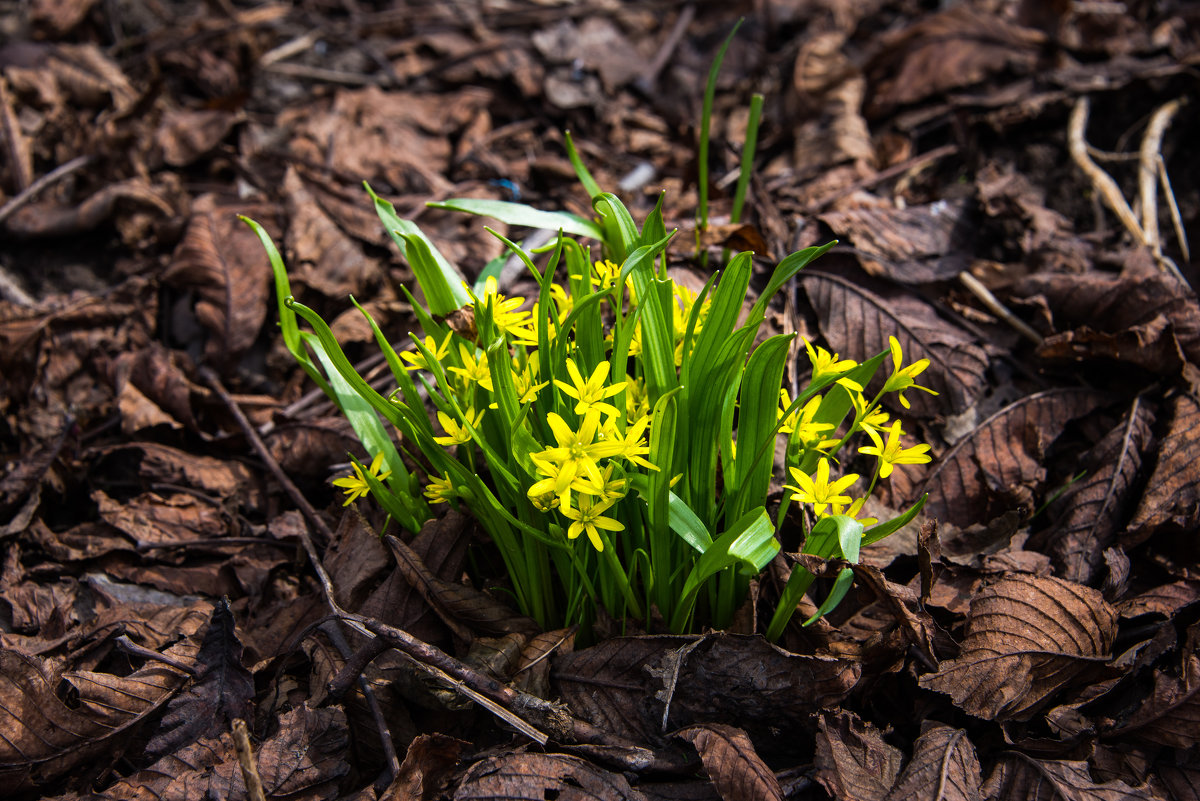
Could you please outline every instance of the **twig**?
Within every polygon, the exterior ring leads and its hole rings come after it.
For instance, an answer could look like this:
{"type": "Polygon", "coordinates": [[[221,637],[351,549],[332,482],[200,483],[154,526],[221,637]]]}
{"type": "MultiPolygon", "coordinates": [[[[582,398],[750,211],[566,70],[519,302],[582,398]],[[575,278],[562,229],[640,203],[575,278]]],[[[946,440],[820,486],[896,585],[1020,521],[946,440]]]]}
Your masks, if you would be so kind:
{"type": "MultiPolygon", "coordinates": [[[[1152,171],[1148,192],[1144,178],[1146,162],[1147,139],[1151,139],[1151,129],[1155,127],[1153,119],[1143,140],[1139,174],[1139,185],[1142,190],[1143,220],[1148,211],[1152,212],[1154,221],[1153,231],[1148,231],[1143,222],[1139,221],[1122,194],[1115,180],[1092,160],[1088,152],[1085,135],[1090,108],[1090,102],[1086,96],[1081,96],[1073,108],[1068,126],[1068,147],[1072,158],[1089,179],[1096,191],[1138,243],[1150,248],[1161,270],[1170,273],[1181,282],[1186,284],[1186,280],[1172,261],[1162,255],[1157,232],[1157,209],[1152,171]]],[[[1162,134],[1159,130],[1157,142],[1152,140],[1153,155],[1157,155],[1162,134]]],[[[1161,124],[1163,131],[1171,116],[1167,114],[1161,124]]],[[[1160,108],[1155,115],[1156,120],[1162,112],[1160,108]]]]}
{"type": "Polygon", "coordinates": [[[28,203],[44,189],[72,174],[90,163],[91,157],[83,154],[57,167],[36,180],[0,208],[0,226],[4,223],[12,214],[28,203]]]}
{"type": "Polygon", "coordinates": [[[1158,166],[1162,162],[1161,151],[1162,139],[1171,120],[1182,106],[1182,100],[1176,99],[1163,104],[1153,113],[1143,137],[1139,152],[1139,169],[1138,174],[1139,196],[1141,201],[1142,227],[1145,234],[1145,242],[1152,250],[1156,259],[1161,263],[1164,259],[1158,224],[1157,189],[1158,166]]]}
{"type": "Polygon", "coordinates": [[[1039,346],[1043,343],[1043,338],[1033,329],[1017,317],[1008,309],[973,275],[966,271],[961,271],[958,277],[961,283],[994,314],[1000,318],[1020,334],[1039,346]]]}
{"type": "Polygon", "coordinates": [[[163,654],[135,643],[126,635],[122,634],[117,637],[114,642],[120,650],[132,655],[159,662],[193,677],[198,674],[195,668],[163,654]]]}
{"type": "Polygon", "coordinates": [[[263,70],[290,77],[351,86],[385,86],[389,81],[378,77],[344,71],[283,62],[276,62],[263,67],[263,70]]]}
{"type": "MultiPolygon", "coordinates": [[[[498,682],[482,675],[436,648],[421,641],[402,630],[386,626],[378,621],[348,612],[340,607],[335,598],[332,582],[307,531],[301,527],[298,534],[330,608],[353,628],[368,636],[384,636],[380,631],[386,631],[390,643],[441,682],[478,703],[516,729],[543,746],[550,738],[517,715],[474,688],[499,686],[498,682]]],[[[199,376],[209,384],[226,405],[256,453],[308,521],[330,542],[335,538],[332,531],[271,455],[252,425],[242,412],[211,368],[204,366],[199,369],[199,376]]]]}
{"type": "Polygon", "coordinates": [[[265,795],[261,779],[254,758],[247,727],[244,720],[237,718],[232,721],[232,737],[246,788],[250,801],[265,801],[265,795]]]}
{"type": "Polygon", "coordinates": [[[636,88],[645,94],[652,94],[659,75],[669,61],[671,57],[695,15],[695,6],[689,3],[681,12],[673,27],[644,73],[636,79],[634,84],[636,88]]]}

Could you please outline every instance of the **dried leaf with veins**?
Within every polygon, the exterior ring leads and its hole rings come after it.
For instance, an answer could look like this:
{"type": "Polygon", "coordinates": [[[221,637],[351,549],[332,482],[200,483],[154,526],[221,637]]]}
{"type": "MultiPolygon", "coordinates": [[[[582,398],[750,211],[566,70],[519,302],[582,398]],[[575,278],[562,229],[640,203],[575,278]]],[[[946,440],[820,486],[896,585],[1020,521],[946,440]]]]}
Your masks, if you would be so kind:
{"type": "Polygon", "coordinates": [[[942,663],[937,673],[922,676],[920,686],[949,695],[957,706],[974,716],[990,720],[1026,720],[1050,697],[1085,674],[1090,668],[1108,662],[1116,628],[1116,614],[1096,590],[1058,579],[1015,574],[983,590],[972,602],[960,657],[942,663]]]}
{"type": "Polygon", "coordinates": [[[645,797],[632,787],[622,775],[604,770],[580,758],[559,754],[517,753],[480,760],[468,769],[453,793],[455,801],[486,801],[503,798],[518,801],[541,801],[554,798],[605,801],[642,801],[645,797]]]}
{"type": "Polygon", "coordinates": [[[1168,526],[1183,529],[1193,528],[1200,520],[1200,401],[1190,395],[1181,394],[1176,396],[1170,406],[1171,416],[1170,428],[1159,447],[1157,461],[1140,504],[1126,530],[1120,538],[1122,545],[1129,548],[1146,541],[1159,527],[1168,526]]]}
{"type": "Polygon", "coordinates": [[[902,752],[883,741],[882,732],[850,711],[838,710],[822,712],[818,720],[818,731],[814,761],[817,779],[832,796],[845,801],[882,801],[896,781],[903,759],[902,752]]]}
{"type": "MultiPolygon", "coordinates": [[[[927,417],[946,412],[960,412],[969,407],[984,389],[988,357],[967,332],[939,317],[925,301],[906,292],[891,290],[885,295],[877,294],[859,283],[831,273],[805,271],[801,276],[805,290],[818,316],[822,333],[839,356],[861,361],[888,350],[890,334],[900,342],[906,365],[926,357],[931,362],[917,382],[940,393],[938,397],[920,392],[909,393],[912,416],[927,417]]],[[[890,359],[885,361],[871,386],[881,386],[892,365],[890,359]]]]}
{"type": "Polygon", "coordinates": [[[1132,787],[1122,781],[1113,781],[1097,784],[1092,778],[1086,762],[1059,760],[1039,760],[1022,753],[1006,752],[984,785],[984,791],[990,799],[1020,799],[1027,801],[1149,801],[1157,797],[1147,789],[1132,787]]]}
{"type": "Polygon", "coordinates": [[[1123,741],[1131,739],[1184,750],[1194,747],[1200,742],[1200,657],[1194,654],[1187,658],[1183,675],[1175,678],[1162,671],[1156,671],[1153,691],[1127,721],[1111,735],[1123,741]]]}
{"type": "Polygon", "coordinates": [[[1045,475],[1041,462],[1044,453],[1071,420],[1091,412],[1102,400],[1089,390],[1059,389],[1041,392],[1016,401],[988,418],[946,452],[929,472],[922,489],[930,495],[924,511],[927,515],[961,527],[987,522],[1016,505],[1031,505],[1026,511],[1031,513],[1036,491],[1045,475]]]}
{"type": "Polygon", "coordinates": [[[978,801],[982,801],[980,764],[974,746],[965,731],[938,724],[923,732],[914,745],[913,757],[905,767],[895,785],[887,796],[885,801],[978,801]]]}
{"type": "Polygon", "coordinates": [[[692,744],[699,754],[705,770],[723,799],[759,799],[763,801],[784,801],[783,792],[774,774],[758,755],[747,734],[737,727],[713,723],[684,728],[677,734],[692,744]]]}
{"type": "Polygon", "coordinates": [[[1065,510],[1045,536],[1060,578],[1091,585],[1105,573],[1104,551],[1113,544],[1131,505],[1131,491],[1141,468],[1144,454],[1152,447],[1153,437],[1150,428],[1154,421],[1153,413],[1138,399],[1124,420],[1081,459],[1086,475],[1063,495],[1055,507],[1065,510]]]}

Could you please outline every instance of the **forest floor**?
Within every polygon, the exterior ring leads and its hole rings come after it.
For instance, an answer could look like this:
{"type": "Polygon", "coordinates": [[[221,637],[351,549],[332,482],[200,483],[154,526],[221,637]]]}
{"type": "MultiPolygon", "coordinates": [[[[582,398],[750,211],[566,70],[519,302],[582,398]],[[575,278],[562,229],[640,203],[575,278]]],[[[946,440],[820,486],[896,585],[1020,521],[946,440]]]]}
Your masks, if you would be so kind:
{"type": "MultiPolygon", "coordinates": [[[[0,1],[0,769],[6,798],[243,799],[256,774],[266,799],[430,799],[1200,799],[1200,313],[1187,243],[1200,241],[1199,125],[1200,11],[1184,2],[818,0],[741,3],[503,0],[260,3],[0,1]],[[709,272],[696,257],[697,131],[708,67],[739,16],[746,17],[723,62],[713,118],[710,248],[756,251],[754,293],[778,259],[835,238],[839,245],[796,277],[767,320],[772,332],[797,333],[853,360],[874,356],[896,335],[909,359],[931,359],[905,426],[934,448],[932,464],[897,467],[884,500],[896,510],[928,493],[921,519],[863,553],[854,589],[833,615],[805,629],[799,614],[776,645],[760,635],[792,560],[777,556],[732,630],[684,637],[627,625],[583,648],[568,630],[542,632],[477,584],[488,545],[468,519],[451,511],[395,545],[378,538],[384,515],[367,499],[345,509],[333,485],[359,453],[351,429],[285,351],[267,256],[239,214],[258,220],[281,245],[297,298],[327,316],[352,360],[385,375],[352,294],[397,341],[417,324],[400,287],[414,285],[362,187],[364,181],[422,227],[469,279],[503,251],[484,219],[427,208],[426,202],[473,196],[590,213],[563,146],[567,129],[597,180],[643,218],[663,193],[673,271],[703,282],[709,272]],[[744,225],[728,223],[749,100],[758,91],[766,100],[744,225]]],[[[502,292],[530,295],[518,271],[502,276],[502,292]]],[[[787,380],[804,380],[803,348],[787,380]]]]}

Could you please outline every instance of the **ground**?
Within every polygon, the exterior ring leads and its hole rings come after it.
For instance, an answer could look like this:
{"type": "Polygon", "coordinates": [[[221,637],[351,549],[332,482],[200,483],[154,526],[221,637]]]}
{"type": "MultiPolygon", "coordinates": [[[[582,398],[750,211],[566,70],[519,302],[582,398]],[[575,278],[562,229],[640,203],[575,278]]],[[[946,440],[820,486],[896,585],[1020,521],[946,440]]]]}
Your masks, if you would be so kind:
{"type": "MultiPolygon", "coordinates": [[[[244,799],[257,778],[265,798],[1061,799],[1200,799],[1200,398],[1200,313],[1188,243],[1200,232],[1197,91],[1200,19],[1190,3],[829,0],[740,3],[502,0],[381,4],[4,0],[0,11],[0,513],[0,768],[9,798],[244,799]],[[839,244],[792,281],[766,323],[858,360],[882,351],[894,335],[908,356],[932,361],[923,379],[938,395],[913,394],[905,429],[933,446],[933,463],[898,467],[883,499],[896,509],[928,493],[922,518],[863,554],[854,590],[831,617],[767,643],[762,618],[796,559],[779,555],[730,631],[683,637],[609,620],[585,647],[570,630],[543,632],[480,583],[488,545],[467,518],[452,512],[396,539],[380,540],[383,515],[366,499],[346,508],[331,483],[359,453],[350,429],[284,350],[267,255],[238,214],[258,220],[282,247],[297,297],[327,316],[352,359],[382,383],[385,370],[351,294],[398,340],[417,325],[401,287],[414,285],[362,187],[364,181],[422,227],[469,278],[503,250],[481,220],[424,206],[451,197],[494,198],[589,213],[563,144],[567,129],[598,181],[643,218],[664,191],[673,275],[703,284],[724,247],[756,251],[754,293],[785,254],[836,238],[839,244]],[[716,50],[742,15],[718,80],[710,157],[711,223],[700,235],[713,261],[696,258],[697,143],[703,87],[716,50]],[[749,100],[757,91],[766,101],[743,224],[729,223],[749,100]]],[[[519,269],[501,274],[504,292],[531,294],[519,269]]],[[[830,577],[843,565],[807,559],[804,566],[830,577]]],[[[800,348],[786,380],[804,380],[800,348]]]]}

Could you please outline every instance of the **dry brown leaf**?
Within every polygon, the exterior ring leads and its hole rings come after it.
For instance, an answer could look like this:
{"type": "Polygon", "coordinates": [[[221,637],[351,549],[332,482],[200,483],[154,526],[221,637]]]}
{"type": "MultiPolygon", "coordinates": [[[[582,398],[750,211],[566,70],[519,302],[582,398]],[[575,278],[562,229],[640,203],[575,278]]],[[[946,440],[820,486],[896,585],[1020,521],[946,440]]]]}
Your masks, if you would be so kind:
{"type": "MultiPolygon", "coordinates": [[[[983,390],[988,359],[985,353],[965,331],[937,316],[925,301],[900,291],[877,294],[858,283],[830,273],[804,271],[801,276],[805,290],[817,313],[822,332],[834,350],[842,357],[862,361],[889,349],[889,335],[894,335],[900,343],[906,365],[926,357],[930,362],[928,369],[919,376],[918,383],[939,392],[939,397],[911,390],[904,396],[912,403],[911,415],[925,417],[945,412],[961,412],[970,406],[983,390]]],[[[879,371],[885,379],[892,366],[888,358],[879,371]]],[[[877,376],[872,385],[882,386],[883,378],[877,376]]]]}
{"type": "Polygon", "coordinates": [[[191,164],[215,148],[229,133],[239,118],[231,112],[219,109],[203,109],[199,110],[171,110],[164,114],[154,137],[163,154],[163,160],[169,165],[180,167],[191,164]]]}
{"type": "Polygon", "coordinates": [[[1145,541],[1159,528],[1168,525],[1182,529],[1191,529],[1197,524],[1200,507],[1200,401],[1190,395],[1180,394],[1170,404],[1170,429],[1158,448],[1158,458],[1141,502],[1131,522],[1120,538],[1121,544],[1128,548],[1145,541]]]}
{"type": "Polygon", "coordinates": [[[960,657],[942,663],[937,673],[921,677],[920,686],[950,695],[956,705],[971,714],[989,720],[1026,720],[1055,693],[1082,677],[1089,669],[1108,661],[1116,629],[1116,613],[1096,590],[1058,579],[1015,574],[983,590],[972,602],[960,657]]]}
{"type": "Polygon", "coordinates": [[[218,538],[229,534],[229,522],[219,507],[206,503],[190,493],[171,493],[161,496],[156,493],[145,493],[123,503],[110,497],[100,490],[94,490],[92,496],[102,520],[125,534],[139,547],[185,544],[196,539],[218,538]]]}
{"type": "Polygon", "coordinates": [[[1190,362],[1200,365],[1200,307],[1194,294],[1182,292],[1173,280],[1154,273],[1152,266],[1149,273],[1136,267],[1119,276],[1095,270],[1080,274],[1037,274],[1026,277],[1016,288],[1016,294],[1028,298],[1042,296],[1053,315],[1056,326],[1061,329],[1087,327],[1114,335],[1120,342],[1121,332],[1143,330],[1161,316],[1170,321],[1170,332],[1190,362]]]}
{"type": "Polygon", "coordinates": [[[252,719],[251,701],[254,695],[253,680],[241,663],[242,648],[227,600],[217,604],[196,656],[197,668],[195,679],[181,694],[172,700],[160,725],[146,746],[146,754],[153,758],[165,756],[204,737],[212,737],[229,730],[233,718],[252,719]]]}
{"type": "Polygon", "coordinates": [[[237,219],[237,214],[244,214],[263,222],[271,212],[263,207],[255,208],[243,203],[235,206],[219,204],[214,195],[205,195],[195,201],[185,234],[162,280],[181,289],[195,291],[199,297],[193,311],[210,336],[205,346],[205,354],[211,362],[224,366],[232,365],[255,341],[266,317],[272,272],[266,253],[253,231],[237,219]]]}
{"type": "Polygon", "coordinates": [[[1128,619],[1148,614],[1160,615],[1166,618],[1172,618],[1184,607],[1200,600],[1200,581],[1181,580],[1149,589],[1133,597],[1123,600],[1117,607],[1122,617],[1128,619]]]}
{"type": "Polygon", "coordinates": [[[1131,787],[1122,781],[1112,781],[1100,784],[1093,781],[1086,762],[1058,760],[1041,760],[1017,752],[1006,752],[984,784],[984,791],[991,799],[1024,799],[1028,801],[1058,801],[1065,798],[1074,801],[1152,801],[1155,797],[1148,789],[1131,787]]]}
{"type": "Polygon", "coordinates": [[[1182,676],[1172,676],[1162,671],[1156,671],[1154,687],[1150,695],[1124,724],[1111,733],[1123,742],[1128,738],[1187,751],[1200,743],[1200,657],[1193,654],[1187,659],[1182,676]]]}
{"type": "Polygon", "coordinates": [[[327,296],[344,299],[349,295],[361,295],[382,277],[382,266],[378,259],[368,256],[360,243],[345,232],[331,219],[317,202],[296,170],[290,168],[285,176],[283,188],[286,195],[290,223],[286,237],[287,250],[291,255],[289,273],[293,281],[313,288],[327,296]]]}
{"type": "Polygon", "coordinates": [[[469,744],[444,734],[420,734],[409,746],[398,773],[390,786],[380,794],[379,801],[428,801],[438,795],[444,788],[463,750],[469,744]]]}
{"type": "Polygon", "coordinates": [[[980,764],[973,744],[963,730],[936,724],[922,733],[913,746],[913,754],[885,801],[982,801],[980,764]]]}
{"type": "Polygon", "coordinates": [[[1128,515],[1132,490],[1141,468],[1144,456],[1152,446],[1153,436],[1150,429],[1155,417],[1139,398],[1134,403],[1126,418],[1080,460],[1080,466],[1087,471],[1083,479],[1071,487],[1054,505],[1060,516],[1045,536],[1049,552],[1055,561],[1059,577],[1092,586],[1105,572],[1105,550],[1111,546],[1128,515]]]}
{"type": "Polygon", "coordinates": [[[963,527],[976,523],[984,523],[1015,507],[1025,507],[1026,514],[1032,513],[1034,500],[1045,472],[1041,462],[1044,453],[1071,420],[1095,410],[1102,399],[1088,390],[1059,389],[1045,391],[1016,401],[988,418],[946,452],[929,472],[921,489],[930,495],[925,510],[926,515],[963,527]]]}
{"type": "Polygon", "coordinates": [[[1000,16],[966,5],[955,5],[939,13],[926,16],[880,42],[877,56],[867,69],[867,74],[875,80],[875,92],[870,108],[872,115],[954,89],[977,83],[996,73],[1007,70],[1025,74],[1037,63],[1039,49],[1045,38],[1040,32],[1021,27],[1000,16]]]}
{"type": "Polygon", "coordinates": [[[677,734],[693,745],[699,754],[705,770],[721,797],[727,801],[752,798],[761,801],[783,801],[784,794],[774,774],[758,755],[746,732],[734,727],[720,724],[706,724],[684,728],[677,734]]]}
{"type": "Polygon", "coordinates": [[[6,220],[6,227],[11,234],[18,237],[35,238],[62,237],[93,230],[110,219],[120,205],[128,204],[153,211],[163,218],[173,218],[177,211],[162,195],[142,179],[130,179],[108,185],[74,205],[64,206],[53,200],[31,203],[17,210],[6,220]]]}
{"type": "Polygon", "coordinates": [[[470,767],[452,794],[456,801],[486,801],[501,798],[517,801],[545,801],[550,798],[568,801],[642,801],[643,795],[631,787],[623,776],[603,770],[577,757],[558,754],[513,753],[479,761],[470,767]]]}
{"type": "Polygon", "coordinates": [[[1200,801],[1200,768],[1185,766],[1178,766],[1167,764],[1161,764],[1156,767],[1156,772],[1159,778],[1168,791],[1171,801],[1200,801]]]}
{"type": "Polygon", "coordinates": [[[823,712],[818,719],[818,733],[814,761],[817,779],[838,801],[882,801],[893,786],[900,772],[903,756],[899,750],[886,743],[878,729],[851,712],[840,710],[823,712]]]}
{"type": "Polygon", "coordinates": [[[889,206],[881,208],[868,206],[824,213],[820,217],[841,240],[846,240],[854,247],[861,266],[874,277],[885,277],[900,284],[919,284],[950,280],[968,267],[972,258],[970,248],[975,229],[965,200],[949,201],[942,200],[931,204],[898,208],[889,206]]]}
{"type": "Polygon", "coordinates": [[[398,568],[410,584],[418,590],[429,605],[447,625],[466,641],[473,639],[473,633],[495,634],[522,633],[531,636],[539,631],[536,622],[517,613],[510,607],[488,594],[460,582],[442,580],[429,569],[415,550],[394,536],[388,535],[384,540],[396,558],[398,568]]]}

